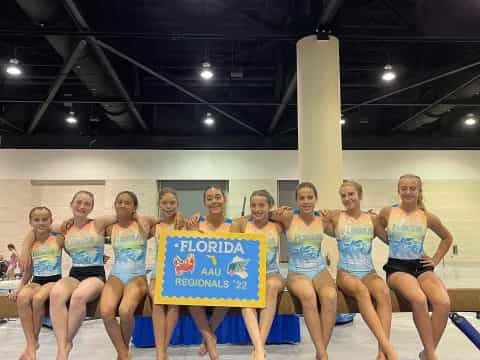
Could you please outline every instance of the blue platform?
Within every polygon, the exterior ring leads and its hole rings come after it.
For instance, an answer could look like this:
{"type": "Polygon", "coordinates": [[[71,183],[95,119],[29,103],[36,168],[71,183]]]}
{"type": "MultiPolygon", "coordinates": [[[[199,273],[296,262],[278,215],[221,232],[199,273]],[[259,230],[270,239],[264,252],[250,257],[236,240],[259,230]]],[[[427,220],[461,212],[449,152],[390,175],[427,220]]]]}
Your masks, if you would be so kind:
{"type": "MultiPolygon", "coordinates": [[[[274,319],[270,333],[267,339],[267,344],[300,343],[300,323],[298,315],[276,315],[274,319]]],[[[227,315],[222,323],[216,331],[217,343],[221,344],[225,343],[238,344],[250,344],[250,340],[241,315],[234,314],[232,315],[227,315]]],[[[172,337],[171,345],[185,345],[200,344],[201,336],[190,316],[186,315],[180,317],[172,337]]],[[[135,321],[135,325],[132,342],[137,347],[154,347],[155,345],[153,330],[153,326],[151,317],[136,317],[135,321]]]]}

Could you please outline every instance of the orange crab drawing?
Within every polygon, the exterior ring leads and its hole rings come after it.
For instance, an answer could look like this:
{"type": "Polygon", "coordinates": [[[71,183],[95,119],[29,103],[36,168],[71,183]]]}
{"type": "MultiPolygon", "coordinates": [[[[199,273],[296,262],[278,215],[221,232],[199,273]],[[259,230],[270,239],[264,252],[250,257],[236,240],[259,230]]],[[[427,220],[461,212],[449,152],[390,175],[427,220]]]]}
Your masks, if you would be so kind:
{"type": "Polygon", "coordinates": [[[175,256],[173,260],[174,265],[175,269],[175,275],[178,276],[182,275],[187,272],[193,273],[195,266],[195,258],[193,254],[189,254],[183,261],[179,256],[175,256]]]}

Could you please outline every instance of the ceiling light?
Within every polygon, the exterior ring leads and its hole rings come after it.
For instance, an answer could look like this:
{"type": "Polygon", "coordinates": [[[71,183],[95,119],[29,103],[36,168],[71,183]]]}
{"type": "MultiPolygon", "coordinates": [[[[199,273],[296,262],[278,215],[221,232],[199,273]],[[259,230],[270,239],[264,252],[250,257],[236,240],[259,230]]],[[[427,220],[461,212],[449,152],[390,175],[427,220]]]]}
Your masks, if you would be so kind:
{"type": "Polygon", "coordinates": [[[212,113],[207,113],[204,119],[204,124],[210,127],[214,125],[215,124],[215,120],[211,114],[212,113]]]}
{"type": "Polygon", "coordinates": [[[343,114],[341,114],[340,124],[342,125],[342,126],[346,124],[346,120],[343,114]]]}
{"type": "Polygon", "coordinates": [[[202,65],[202,70],[201,68],[200,76],[205,80],[210,80],[214,76],[210,63],[206,62],[205,61],[202,65]]]}
{"type": "Polygon", "coordinates": [[[465,120],[464,119],[464,124],[468,126],[472,126],[476,125],[477,121],[477,119],[474,114],[470,113],[471,114],[467,114],[465,120]]]}
{"type": "Polygon", "coordinates": [[[70,111],[68,116],[66,117],[65,121],[70,124],[76,124],[77,122],[77,118],[75,117],[75,113],[72,111],[70,111]]]}
{"type": "Polygon", "coordinates": [[[13,58],[12,57],[9,61],[9,63],[6,67],[5,72],[6,70],[7,74],[14,76],[20,76],[22,73],[22,71],[18,64],[19,64],[19,61],[17,59],[13,58]]]}
{"type": "Polygon", "coordinates": [[[385,65],[383,74],[382,75],[382,79],[385,81],[389,82],[395,79],[396,78],[396,74],[393,69],[392,65],[386,64],[388,65],[385,65]]]}

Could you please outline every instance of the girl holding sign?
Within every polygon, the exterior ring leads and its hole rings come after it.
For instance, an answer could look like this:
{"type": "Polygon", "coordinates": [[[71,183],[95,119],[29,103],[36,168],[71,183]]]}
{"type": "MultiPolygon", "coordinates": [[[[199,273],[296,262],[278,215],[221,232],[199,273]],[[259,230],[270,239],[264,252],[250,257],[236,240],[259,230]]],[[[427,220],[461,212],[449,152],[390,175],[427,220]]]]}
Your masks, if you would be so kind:
{"type": "Polygon", "coordinates": [[[35,359],[37,350],[39,346],[38,340],[45,311],[45,305],[49,297],[50,291],[55,283],[61,279],[61,259],[64,240],[63,236],[51,232],[52,218],[51,211],[46,207],[34,207],[29,214],[29,222],[32,227],[34,236],[34,240],[31,253],[32,261],[32,265],[25,268],[21,282],[17,290],[9,294],[9,298],[17,303],[17,307],[20,319],[26,340],[26,347],[19,359],[35,359]]]}
{"type": "Polygon", "coordinates": [[[398,191],[401,201],[400,206],[385,207],[381,210],[377,224],[379,231],[387,231],[389,244],[389,259],[384,268],[389,286],[409,302],[412,308],[413,318],[421,339],[424,349],[420,354],[420,360],[434,360],[438,359],[435,352],[446,326],[450,309],[450,300],[444,284],[434,272],[434,268],[438,265],[448,251],[453,241],[452,235],[441,222],[439,218],[426,210],[423,202],[422,187],[422,182],[419,176],[409,174],[401,177],[398,182],[398,191]],[[432,230],[441,240],[440,244],[433,257],[427,256],[424,251],[423,242],[428,229],[432,230]],[[429,312],[429,303],[432,308],[431,316],[429,312]]]}
{"type": "MultiPolygon", "coordinates": [[[[188,230],[192,230],[204,232],[229,232],[233,221],[224,215],[226,200],[223,190],[214,186],[211,186],[205,190],[203,195],[204,205],[208,209],[208,214],[206,218],[196,214],[191,217],[187,224],[188,230]]],[[[204,356],[207,352],[211,360],[218,360],[215,331],[223,320],[229,308],[221,307],[214,307],[210,321],[207,317],[205,307],[195,306],[191,306],[190,309],[191,314],[197,326],[203,337],[202,343],[199,350],[199,355],[204,356]]]]}
{"type": "Polygon", "coordinates": [[[146,277],[146,250],[147,236],[150,230],[150,225],[146,219],[135,216],[138,206],[138,200],[135,194],[129,191],[123,191],[116,196],[114,204],[118,222],[109,226],[106,232],[110,237],[114,255],[114,261],[110,275],[103,290],[100,300],[100,311],[106,330],[117,352],[119,360],[129,360],[129,345],[134,326],[134,313],[139,304],[143,301],[148,292],[148,287],[146,277]],[[120,317],[120,323],[116,318],[117,309],[120,317]]]}
{"type": "Polygon", "coordinates": [[[387,235],[385,231],[375,232],[374,227],[377,221],[376,216],[361,211],[360,204],[363,193],[362,186],[355,181],[344,181],[340,187],[339,192],[345,211],[326,211],[331,225],[327,231],[328,236],[336,237],[339,253],[339,260],[336,280],[339,288],[347,295],[356,299],[361,315],[377,339],[379,346],[377,360],[398,359],[389,340],[391,326],[392,312],[390,292],[384,280],[377,275],[373,263],[371,254],[372,246],[372,240],[377,236],[385,240],[387,235]],[[371,297],[375,298],[376,308],[373,306],[371,297]]]}
{"type": "Polygon", "coordinates": [[[306,324],[315,347],[317,360],[328,360],[327,348],[336,319],[337,296],[336,285],[328,270],[326,262],[321,252],[321,247],[324,230],[329,225],[329,221],[314,210],[318,198],[315,186],[307,181],[297,185],[296,192],[297,209],[292,212],[284,209],[279,209],[272,211],[271,216],[272,220],[280,222],[286,231],[288,246],[289,261],[288,270],[287,287],[301,302],[306,324]],[[321,305],[320,313],[317,304],[317,296],[321,305]]]}
{"type": "Polygon", "coordinates": [[[254,348],[250,358],[253,360],[263,360],[265,357],[265,345],[276,311],[278,295],[283,289],[285,285],[284,281],[280,273],[279,264],[279,240],[282,229],[279,224],[269,221],[269,212],[274,203],[274,199],[268,191],[264,190],[257,190],[251,194],[250,199],[251,217],[235,220],[231,228],[231,232],[250,233],[261,233],[265,234],[267,239],[266,250],[266,271],[267,275],[266,284],[266,307],[260,310],[260,322],[258,322],[257,314],[257,310],[252,308],[242,308],[242,314],[254,348]]]}
{"type": "MultiPolygon", "coordinates": [[[[179,307],[175,305],[168,305],[154,304],[155,295],[155,287],[157,271],[157,254],[151,275],[150,289],[150,293],[152,300],[152,318],[154,329],[156,348],[157,360],[163,359],[167,359],[167,350],[179,316],[179,307]]],[[[178,199],[176,191],[170,188],[163,188],[159,194],[159,206],[161,214],[161,219],[159,223],[151,229],[151,236],[155,236],[156,247],[158,250],[158,240],[161,233],[168,230],[182,230],[185,226],[185,222],[182,214],[178,212],[178,199]]]]}

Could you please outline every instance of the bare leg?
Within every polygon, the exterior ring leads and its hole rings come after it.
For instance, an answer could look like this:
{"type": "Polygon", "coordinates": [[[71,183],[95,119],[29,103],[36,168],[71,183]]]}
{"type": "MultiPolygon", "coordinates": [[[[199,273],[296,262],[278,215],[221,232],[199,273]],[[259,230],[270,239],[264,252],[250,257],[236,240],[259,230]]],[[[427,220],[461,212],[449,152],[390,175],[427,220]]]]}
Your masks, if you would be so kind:
{"type": "Polygon", "coordinates": [[[433,336],[433,331],[428,310],[427,299],[416,278],[409,274],[402,272],[395,272],[389,276],[388,281],[391,288],[402,296],[411,304],[414,322],[417,328],[421,340],[424,347],[423,357],[427,360],[437,360],[435,352],[435,346],[433,336]]]}
{"type": "Polygon", "coordinates": [[[292,273],[289,273],[287,280],[287,286],[290,292],[301,301],[305,322],[316,350],[317,358],[324,360],[328,359],[326,348],[324,341],[324,337],[322,333],[322,328],[317,303],[317,296],[311,279],[304,275],[292,273]]]}
{"type": "Polygon", "coordinates": [[[211,360],[215,360],[219,358],[217,353],[216,344],[216,338],[206,315],[206,311],[204,307],[196,306],[190,306],[189,309],[198,329],[202,335],[205,346],[211,360]]]}
{"type": "Polygon", "coordinates": [[[150,284],[150,294],[152,301],[152,318],[156,349],[156,360],[163,360],[167,358],[166,332],[166,326],[165,305],[154,304],[155,294],[155,285],[156,279],[152,278],[150,284]]]}
{"type": "Polygon", "coordinates": [[[139,305],[145,298],[148,293],[148,285],[145,276],[138,276],[133,278],[125,285],[122,299],[119,308],[120,326],[125,344],[129,345],[132,335],[134,327],[134,317],[135,311],[139,305]]]}
{"type": "Polygon", "coordinates": [[[443,283],[434,272],[425,272],[418,277],[418,281],[428,300],[432,307],[431,320],[433,335],[434,346],[437,347],[444,332],[448,319],[448,315],[450,311],[450,300],[446,289],[443,283]]]}
{"type": "Polygon", "coordinates": [[[178,320],[180,310],[179,306],[174,305],[170,305],[167,307],[166,322],[166,335],[165,342],[167,349],[169,345],[174,331],[178,320]]]}
{"type": "Polygon", "coordinates": [[[172,305],[171,306],[153,304],[152,314],[154,326],[155,338],[156,344],[157,360],[166,359],[168,358],[167,353],[168,346],[170,345],[171,338],[177,322],[179,314],[179,307],[172,305]]]}
{"type": "Polygon", "coordinates": [[[53,287],[50,293],[50,315],[54,332],[57,340],[57,360],[64,360],[68,359],[69,346],[68,331],[68,313],[67,304],[73,292],[79,284],[78,280],[71,277],[67,277],[58,281],[53,287]]]}
{"type": "Polygon", "coordinates": [[[119,279],[114,276],[110,276],[107,281],[103,289],[100,300],[100,311],[103,322],[107,332],[117,352],[118,359],[128,359],[128,345],[124,342],[120,325],[116,318],[117,311],[123,294],[124,285],[119,279]]]}
{"type": "Polygon", "coordinates": [[[335,282],[327,269],[317,274],[313,280],[313,283],[320,302],[320,314],[322,327],[323,341],[327,348],[336,322],[337,304],[337,290],[335,282]]]}
{"type": "Polygon", "coordinates": [[[104,286],[104,282],[97,277],[91,277],[82,281],[74,291],[70,300],[68,323],[68,341],[73,344],[73,340],[79,329],[86,315],[86,307],[89,302],[93,301],[99,297],[104,286]]]}
{"type": "Polygon", "coordinates": [[[285,286],[285,282],[283,278],[280,274],[271,274],[267,275],[266,286],[266,307],[260,310],[260,331],[263,343],[265,344],[269,334],[276,311],[277,307],[278,297],[283,290],[285,286]]]}
{"type": "MultiPolygon", "coordinates": [[[[222,307],[215,307],[212,312],[212,314],[209,321],[210,327],[211,329],[214,334],[216,330],[223,320],[225,316],[228,312],[228,308],[222,307]]],[[[198,353],[200,356],[204,356],[208,351],[205,345],[205,339],[202,339],[202,342],[199,349],[198,353]]]]}
{"type": "Polygon", "coordinates": [[[33,321],[35,334],[35,338],[37,343],[35,350],[39,347],[38,343],[39,335],[41,328],[44,316],[45,316],[45,305],[49,298],[50,292],[53,287],[56,284],[52,282],[53,283],[48,283],[40,287],[37,293],[33,297],[32,301],[33,317],[33,321]]]}
{"type": "Polygon", "coordinates": [[[157,360],[163,360],[168,358],[167,354],[167,350],[171,340],[172,335],[178,320],[179,312],[179,306],[169,305],[153,304],[154,300],[155,279],[151,279],[150,288],[150,294],[152,301],[152,317],[156,347],[156,354],[157,360]]]}
{"type": "MultiPolygon", "coordinates": [[[[362,281],[369,290],[371,295],[375,301],[376,307],[376,311],[386,335],[389,340],[390,338],[392,315],[392,306],[390,294],[390,290],[384,280],[373,271],[372,273],[363,278],[362,281]]],[[[379,351],[377,356],[377,360],[385,360],[386,358],[379,346],[379,351]]]]}
{"type": "Polygon", "coordinates": [[[20,358],[27,360],[35,358],[36,349],[38,341],[37,337],[35,336],[34,319],[32,302],[35,295],[40,289],[39,284],[31,284],[33,285],[28,285],[22,288],[17,297],[17,307],[19,316],[25,337],[26,343],[26,347],[20,358]]]}
{"type": "Polygon", "coordinates": [[[258,321],[257,314],[257,310],[252,308],[242,308],[241,310],[244,321],[252,343],[253,347],[253,354],[252,358],[256,360],[263,360],[265,351],[264,350],[264,344],[261,337],[258,321]]]}
{"type": "Polygon", "coordinates": [[[167,357],[166,331],[166,320],[165,309],[166,305],[160,305],[154,304],[152,307],[152,320],[154,329],[154,333],[156,346],[156,352],[157,360],[166,359],[167,357]]]}
{"type": "Polygon", "coordinates": [[[399,358],[393,350],[393,347],[387,337],[371,300],[370,294],[367,287],[363,284],[361,280],[346,271],[339,270],[337,274],[337,283],[339,287],[346,295],[354,298],[357,302],[361,315],[376,338],[383,353],[385,353],[388,359],[396,360],[399,358]]]}

